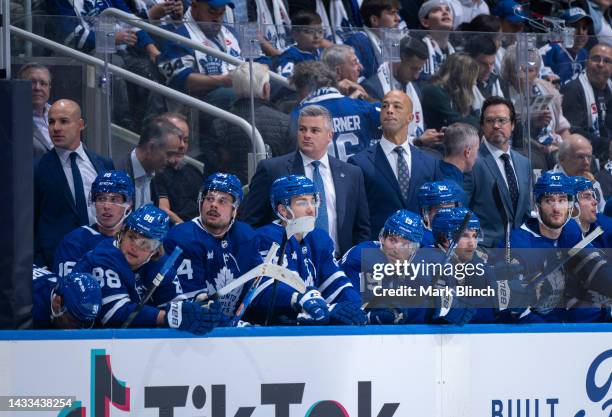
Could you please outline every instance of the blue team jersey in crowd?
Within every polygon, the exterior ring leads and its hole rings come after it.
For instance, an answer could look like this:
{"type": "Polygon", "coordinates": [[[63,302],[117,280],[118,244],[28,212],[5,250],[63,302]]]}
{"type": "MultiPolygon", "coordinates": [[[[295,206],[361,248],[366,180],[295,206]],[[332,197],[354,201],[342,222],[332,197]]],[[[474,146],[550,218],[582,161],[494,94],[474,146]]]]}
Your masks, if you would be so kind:
{"type": "Polygon", "coordinates": [[[69,274],[76,263],[89,251],[96,247],[102,240],[111,238],[97,231],[97,224],[90,226],[81,226],[67,234],[56,249],[52,271],[61,276],[65,276],[69,274]]]}
{"type": "Polygon", "coordinates": [[[543,65],[550,68],[556,74],[560,77],[561,84],[564,84],[570,81],[584,70],[586,61],[588,57],[588,51],[583,48],[579,50],[575,58],[571,56],[569,52],[560,44],[548,44],[540,49],[540,54],[542,58],[543,65]]]}
{"type": "MultiPolygon", "coordinates": [[[[334,257],[334,243],[324,230],[315,228],[299,242],[293,237],[288,241],[286,246],[283,265],[295,272],[303,279],[306,285],[316,287],[328,304],[347,301],[359,304],[361,300],[358,291],[340,268],[334,257]]],[[[261,256],[265,257],[273,242],[281,244],[286,228],[275,222],[260,228],[256,230],[261,256]]],[[[291,296],[296,290],[279,282],[275,299],[275,312],[279,315],[284,315],[295,319],[295,313],[291,307],[291,296]]],[[[258,306],[264,311],[270,303],[273,281],[268,279],[262,282],[256,293],[258,306]]],[[[277,263],[278,258],[272,262],[277,263]]]]}
{"type": "MultiPolygon", "coordinates": [[[[148,288],[152,285],[152,281],[161,268],[167,257],[163,256],[158,261],[151,261],[140,267],[137,271],[133,271],[127,262],[125,257],[119,248],[115,246],[116,241],[107,238],[83,257],[73,268],[73,272],[83,272],[92,274],[99,282],[102,294],[102,305],[99,320],[103,327],[120,327],[144,296],[148,288]]],[[[136,317],[132,323],[131,327],[141,327],[152,328],[156,327],[156,320],[160,310],[153,305],[160,305],[175,298],[180,289],[175,278],[175,270],[171,269],[158,288],[149,302],[151,305],[146,305],[136,317]]]]}
{"type": "Polygon", "coordinates": [[[378,104],[373,104],[363,100],[343,96],[335,87],[325,87],[317,90],[303,100],[298,107],[291,112],[290,137],[297,137],[299,111],[304,107],[313,104],[325,107],[332,114],[333,133],[333,139],[329,146],[328,153],[332,156],[344,161],[355,154],[377,142],[381,138],[380,121],[380,108],[378,104]]]}
{"type": "MultiPolygon", "coordinates": [[[[255,236],[253,229],[247,224],[236,220],[228,233],[221,239],[213,236],[205,230],[199,217],[191,221],[180,224],[172,228],[164,241],[164,247],[169,254],[178,245],[184,250],[177,262],[177,276],[183,291],[182,299],[190,299],[203,292],[213,295],[220,289],[224,287],[262,262],[257,245],[254,240],[255,236]]],[[[241,294],[242,288],[238,288],[228,294],[219,298],[224,314],[229,316],[233,315],[241,294]]]]}
{"type": "Polygon", "coordinates": [[[296,45],[293,45],[286,49],[278,58],[276,72],[287,78],[292,76],[295,65],[301,62],[321,60],[321,50],[319,49],[314,53],[298,49],[296,45]]]}
{"type": "Polygon", "coordinates": [[[34,266],[33,268],[32,307],[33,326],[38,329],[47,329],[52,328],[51,323],[51,293],[57,284],[57,275],[45,269],[34,266]]]}

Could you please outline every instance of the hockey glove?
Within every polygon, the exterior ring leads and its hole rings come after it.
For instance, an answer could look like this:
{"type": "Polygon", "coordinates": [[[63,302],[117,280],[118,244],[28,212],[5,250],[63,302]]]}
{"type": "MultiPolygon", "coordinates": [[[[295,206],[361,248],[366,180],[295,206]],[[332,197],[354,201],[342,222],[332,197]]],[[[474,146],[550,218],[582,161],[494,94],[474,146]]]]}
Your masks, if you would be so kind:
{"type": "Polygon", "coordinates": [[[341,302],[330,305],[330,324],[353,325],[367,325],[368,319],[364,311],[360,307],[359,305],[351,302],[341,302]]]}
{"type": "Polygon", "coordinates": [[[441,309],[436,312],[433,319],[440,319],[453,324],[461,326],[467,323],[469,323],[472,318],[476,312],[476,309],[467,304],[459,297],[453,296],[451,303],[451,308],[446,310],[441,309]]]}
{"type": "Polygon", "coordinates": [[[514,308],[524,309],[535,304],[536,300],[536,289],[532,286],[528,286],[525,282],[518,279],[513,279],[509,280],[503,280],[497,281],[497,291],[499,307],[499,310],[503,310],[509,308],[516,309],[514,308]]]}
{"type": "Polygon", "coordinates": [[[368,309],[367,314],[368,324],[405,324],[407,315],[408,309],[394,308],[371,308],[373,309],[368,309]]]}
{"type": "Polygon", "coordinates": [[[171,302],[166,308],[166,325],[171,328],[174,328],[192,333],[198,335],[202,335],[210,332],[213,328],[218,326],[222,315],[220,308],[220,304],[212,301],[202,306],[196,303],[187,301],[171,302]]]}
{"type": "Polygon", "coordinates": [[[294,309],[299,311],[297,318],[298,324],[306,324],[321,325],[329,323],[329,313],[328,306],[318,290],[313,287],[308,287],[305,293],[301,294],[297,292],[293,294],[291,304],[294,309]]]}
{"type": "Polygon", "coordinates": [[[493,276],[496,281],[505,280],[509,280],[517,278],[525,272],[523,265],[513,262],[514,263],[499,262],[489,267],[493,276]]]}

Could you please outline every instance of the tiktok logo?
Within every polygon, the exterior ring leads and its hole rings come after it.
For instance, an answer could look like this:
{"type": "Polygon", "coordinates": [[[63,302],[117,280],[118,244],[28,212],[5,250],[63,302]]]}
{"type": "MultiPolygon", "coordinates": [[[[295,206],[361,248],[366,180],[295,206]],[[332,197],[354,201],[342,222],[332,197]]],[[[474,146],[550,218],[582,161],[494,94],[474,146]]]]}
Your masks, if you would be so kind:
{"type": "MultiPolygon", "coordinates": [[[[589,399],[594,403],[598,403],[603,400],[609,392],[612,382],[612,374],[610,374],[604,384],[600,386],[597,385],[596,380],[596,374],[602,363],[608,359],[612,359],[612,349],[605,351],[596,357],[589,368],[586,377],[586,392],[589,399]]],[[[602,404],[601,409],[605,412],[608,407],[612,405],[612,397],[610,397],[602,404]]],[[[586,414],[584,410],[580,410],[575,415],[575,417],[586,417],[586,414]]],[[[612,410],[611,410],[607,417],[612,417],[612,410]]]]}
{"type": "MultiPolygon", "coordinates": [[[[130,411],[130,388],[126,386],[126,383],[117,379],[113,374],[110,359],[110,355],[107,355],[104,349],[92,349],[91,354],[91,417],[109,417],[111,406],[123,411],[130,411]]],[[[58,417],[86,417],[86,407],[81,406],[81,401],[75,401],[70,408],[61,410],[58,417]]]]}

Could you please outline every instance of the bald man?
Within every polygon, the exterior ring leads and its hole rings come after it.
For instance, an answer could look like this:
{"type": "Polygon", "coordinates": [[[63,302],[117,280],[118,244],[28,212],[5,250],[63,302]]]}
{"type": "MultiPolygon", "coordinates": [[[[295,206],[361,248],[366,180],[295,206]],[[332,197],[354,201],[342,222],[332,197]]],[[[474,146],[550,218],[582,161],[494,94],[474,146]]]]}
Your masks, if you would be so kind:
{"type": "Polygon", "coordinates": [[[591,171],[591,165],[593,157],[593,148],[589,140],[583,136],[578,134],[571,134],[560,144],[557,157],[558,163],[552,171],[555,172],[561,172],[569,176],[581,176],[588,179],[593,182],[598,199],[598,212],[603,212],[605,206],[605,202],[601,186],[595,179],[591,171]]]}
{"type": "Polygon", "coordinates": [[[605,44],[598,44],[591,49],[586,64],[586,70],[575,79],[563,86],[561,90],[563,97],[563,113],[570,123],[574,132],[583,134],[593,145],[595,155],[605,162],[607,156],[608,146],[612,137],[612,87],[610,79],[612,75],[612,47],[605,44]]]}
{"type": "Polygon", "coordinates": [[[379,143],[351,157],[348,162],[360,167],[364,175],[367,196],[369,208],[371,229],[371,239],[376,240],[385,220],[398,209],[406,209],[418,213],[417,191],[423,183],[443,179],[438,161],[408,143],[408,129],[413,117],[411,100],[404,92],[397,90],[391,90],[383,97],[380,117],[383,135],[379,143]]]}
{"type": "Polygon", "coordinates": [[[105,171],[114,169],[114,164],[110,159],[102,157],[86,149],[81,141],[81,133],[85,125],[79,105],[75,101],[63,99],[53,103],[48,112],[49,128],[49,135],[54,146],[52,150],[41,157],[34,169],[35,215],[35,264],[42,266],[51,266],[55,249],[64,236],[77,227],[95,222],[95,211],[89,211],[87,201],[92,183],[97,175],[105,171]]]}

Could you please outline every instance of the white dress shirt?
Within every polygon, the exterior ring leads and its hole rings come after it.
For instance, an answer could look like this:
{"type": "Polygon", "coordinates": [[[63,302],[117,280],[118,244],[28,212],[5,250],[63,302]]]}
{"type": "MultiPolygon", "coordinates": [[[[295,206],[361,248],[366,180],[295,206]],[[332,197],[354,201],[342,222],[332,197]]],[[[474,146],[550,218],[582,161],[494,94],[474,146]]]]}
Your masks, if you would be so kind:
{"type": "Polygon", "coordinates": [[[152,203],[151,191],[150,187],[151,183],[155,173],[148,174],[136,156],[136,150],[134,149],[130,155],[133,168],[135,189],[135,207],[136,209],[146,204],[152,203]]]}
{"type": "Polygon", "coordinates": [[[53,143],[50,137],[49,131],[48,120],[48,111],[50,106],[47,102],[44,107],[42,115],[39,114],[33,111],[33,119],[34,127],[39,130],[43,137],[44,137],[46,146],[49,150],[53,148],[53,143]]]}
{"type": "Polygon", "coordinates": [[[90,196],[91,186],[98,174],[93,164],[88,157],[81,143],[77,149],[73,151],[56,147],[55,149],[58,155],[73,198],[75,198],[75,191],[70,156],[71,152],[76,152],[78,155],[76,162],[79,169],[83,184],[85,201],[87,202],[87,208],[89,221],[89,225],[95,223],[96,219],[95,206],[90,203],[90,196]]]}
{"type": "Polygon", "coordinates": [[[508,189],[509,189],[508,182],[506,175],[506,172],[504,166],[504,161],[500,158],[504,154],[508,154],[510,158],[509,159],[511,165],[513,169],[515,176],[517,187],[520,193],[520,187],[518,179],[516,175],[516,169],[513,163],[513,161],[509,150],[505,152],[498,148],[492,145],[486,140],[483,141],[489,151],[493,156],[496,162],[498,168],[505,182],[508,189]]]}
{"type": "Polygon", "coordinates": [[[410,175],[412,175],[411,157],[411,153],[410,146],[408,140],[404,141],[401,145],[397,145],[391,142],[383,136],[379,142],[386,157],[397,180],[398,175],[397,168],[398,159],[398,155],[395,149],[397,146],[401,146],[404,150],[403,157],[406,162],[410,172],[410,175]]]}
{"type": "MultiPolygon", "coordinates": [[[[319,170],[324,184],[325,189],[326,205],[328,217],[328,226],[329,234],[334,243],[335,250],[339,253],[337,226],[336,195],[329,160],[327,152],[320,160],[319,170]]],[[[300,151],[303,162],[306,177],[314,182],[313,178],[314,168],[312,164],[314,160],[304,154],[300,151]]]]}

